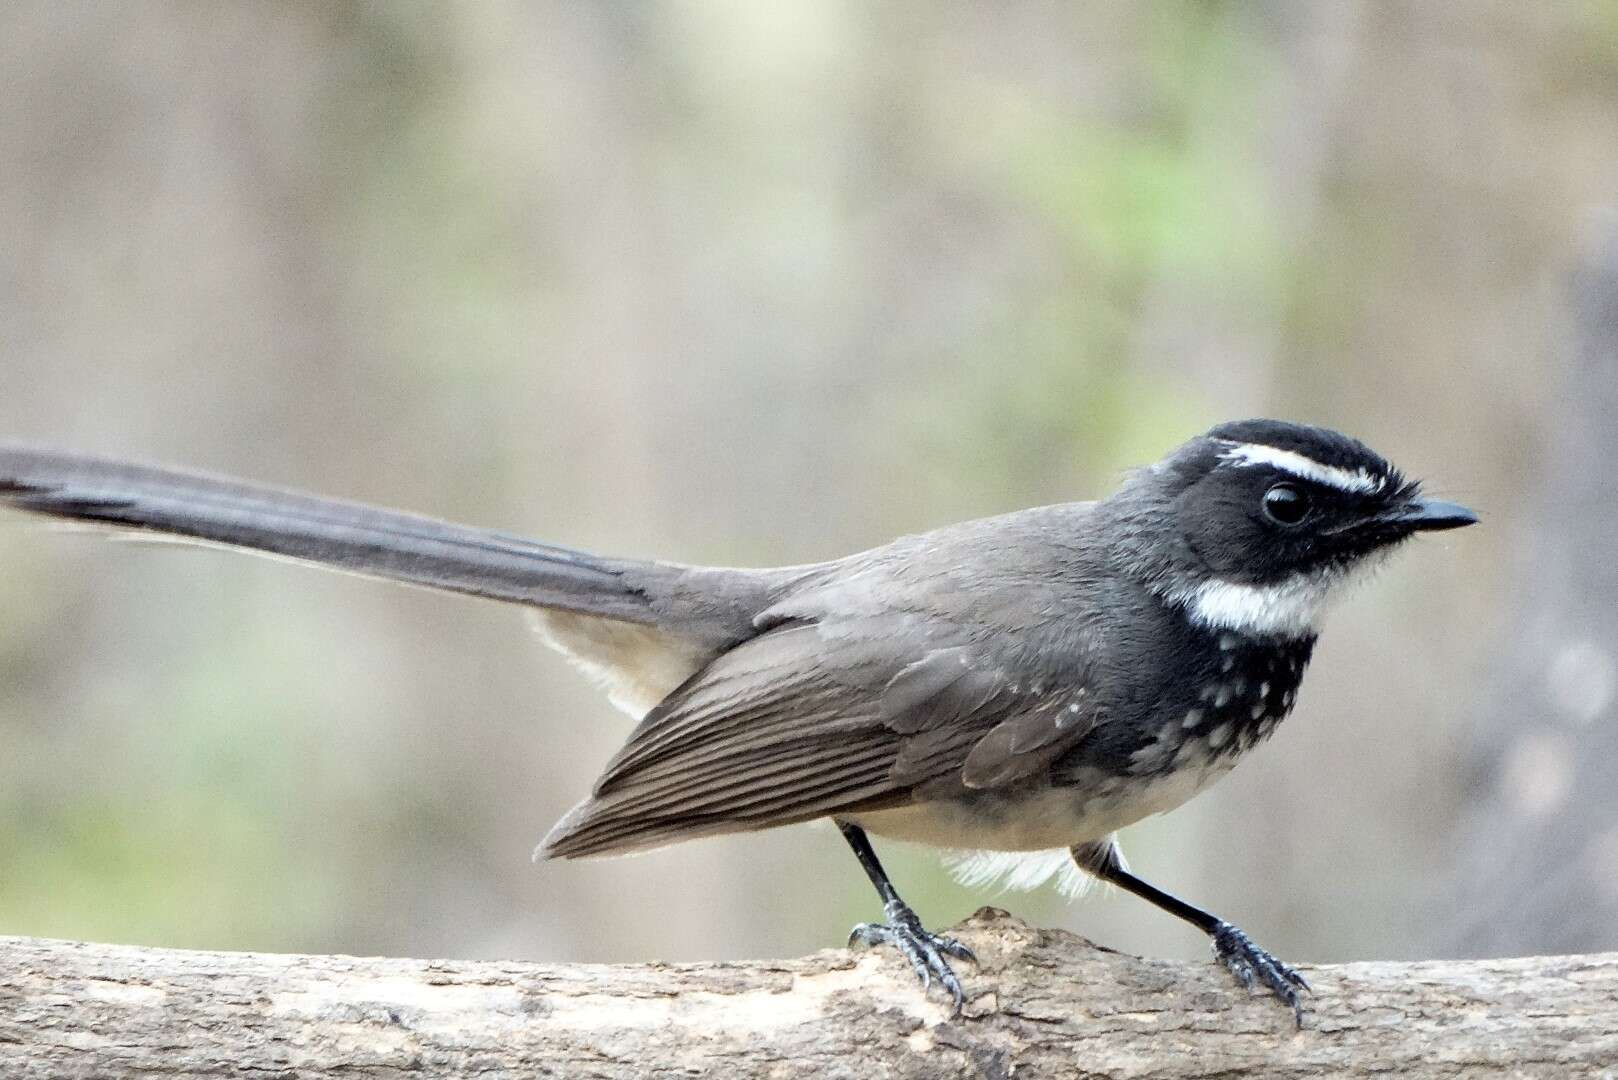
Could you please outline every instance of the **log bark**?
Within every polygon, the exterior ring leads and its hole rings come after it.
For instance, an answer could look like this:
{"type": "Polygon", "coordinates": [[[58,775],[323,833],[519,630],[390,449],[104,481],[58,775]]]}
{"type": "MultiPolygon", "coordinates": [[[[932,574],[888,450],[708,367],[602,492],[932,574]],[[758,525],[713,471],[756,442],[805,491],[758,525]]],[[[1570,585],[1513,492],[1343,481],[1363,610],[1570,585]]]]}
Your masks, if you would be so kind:
{"type": "Polygon", "coordinates": [[[896,955],[829,950],[795,961],[614,966],[215,953],[0,937],[0,1075],[11,1080],[95,1077],[371,1078],[376,1077],[761,1078],[1020,1078],[1355,1077],[1396,1073],[1408,1077],[1618,1077],[1618,953],[1469,962],[1361,963],[1303,968],[1314,987],[1302,1031],[1276,1001],[1240,990],[1216,965],[1136,959],[1062,932],[1035,930],[995,909],[984,909],[957,929],[981,960],[962,972],[970,997],[963,1016],[951,1018],[938,996],[925,997],[896,955]]]}

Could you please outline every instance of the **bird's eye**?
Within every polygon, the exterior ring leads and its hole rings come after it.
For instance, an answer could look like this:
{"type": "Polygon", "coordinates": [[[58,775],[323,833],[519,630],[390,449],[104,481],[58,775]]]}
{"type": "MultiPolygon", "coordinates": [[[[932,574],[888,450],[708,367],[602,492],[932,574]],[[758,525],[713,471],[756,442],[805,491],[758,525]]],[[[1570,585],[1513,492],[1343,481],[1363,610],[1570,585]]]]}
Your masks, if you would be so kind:
{"type": "Polygon", "coordinates": [[[1274,523],[1284,526],[1296,526],[1307,516],[1311,507],[1309,496],[1294,484],[1283,482],[1272,486],[1263,494],[1262,505],[1265,515],[1274,523]]]}

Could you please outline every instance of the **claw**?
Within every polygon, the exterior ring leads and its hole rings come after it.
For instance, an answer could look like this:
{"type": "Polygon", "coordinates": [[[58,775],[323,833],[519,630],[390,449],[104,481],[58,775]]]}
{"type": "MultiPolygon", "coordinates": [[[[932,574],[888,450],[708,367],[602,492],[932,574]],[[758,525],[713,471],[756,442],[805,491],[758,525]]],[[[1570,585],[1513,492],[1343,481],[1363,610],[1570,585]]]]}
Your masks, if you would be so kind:
{"type": "Polygon", "coordinates": [[[889,903],[885,908],[887,923],[860,923],[852,929],[849,940],[851,946],[857,943],[867,946],[886,944],[894,946],[909,963],[922,985],[924,994],[930,989],[934,977],[951,995],[954,1005],[953,1013],[958,1016],[964,1007],[965,995],[958,979],[945,957],[950,956],[976,964],[976,958],[970,949],[955,939],[932,933],[924,929],[916,915],[903,903],[889,903]]]}
{"type": "Polygon", "coordinates": [[[1217,958],[1244,988],[1251,988],[1256,978],[1275,996],[1292,1009],[1296,1024],[1301,1028],[1303,1016],[1302,1002],[1299,990],[1310,990],[1307,981],[1298,973],[1252,942],[1244,932],[1229,923],[1220,923],[1213,936],[1213,948],[1217,958]]]}

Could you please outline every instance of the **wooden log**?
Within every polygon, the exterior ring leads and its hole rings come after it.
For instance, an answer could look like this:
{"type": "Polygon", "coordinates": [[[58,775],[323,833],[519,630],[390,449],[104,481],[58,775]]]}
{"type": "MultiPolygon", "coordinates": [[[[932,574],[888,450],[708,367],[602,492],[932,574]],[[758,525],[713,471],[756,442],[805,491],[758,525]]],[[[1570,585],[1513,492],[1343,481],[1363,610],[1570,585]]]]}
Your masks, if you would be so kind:
{"type": "Polygon", "coordinates": [[[980,967],[961,966],[970,999],[962,1017],[952,1017],[939,995],[926,996],[896,954],[832,949],[798,960],[614,966],[217,953],[0,937],[0,1075],[10,1080],[101,1077],[414,1078],[462,1077],[673,1078],[962,1078],[1419,1077],[1595,1077],[1618,1080],[1618,953],[1502,960],[1302,966],[1314,987],[1302,1031],[1274,999],[1240,989],[1216,964],[1145,960],[1106,950],[1065,932],[1035,930],[1004,913],[986,907],[955,931],[979,954],[980,967]]]}

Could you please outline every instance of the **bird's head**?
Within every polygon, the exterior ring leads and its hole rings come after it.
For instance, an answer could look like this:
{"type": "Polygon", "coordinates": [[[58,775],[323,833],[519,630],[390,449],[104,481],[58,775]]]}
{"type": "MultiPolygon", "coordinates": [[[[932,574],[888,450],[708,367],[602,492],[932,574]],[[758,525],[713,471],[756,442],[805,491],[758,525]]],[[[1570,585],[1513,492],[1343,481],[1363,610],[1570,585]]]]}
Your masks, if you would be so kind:
{"type": "Polygon", "coordinates": [[[1314,634],[1327,601],[1345,582],[1379,562],[1379,557],[1417,532],[1450,529],[1476,523],[1477,515],[1462,506],[1427,498],[1387,460],[1357,440],[1323,428],[1257,418],[1223,424],[1181,446],[1157,464],[1139,472],[1112,501],[1129,540],[1119,552],[1162,598],[1204,626],[1263,636],[1296,637],[1314,634]]]}

